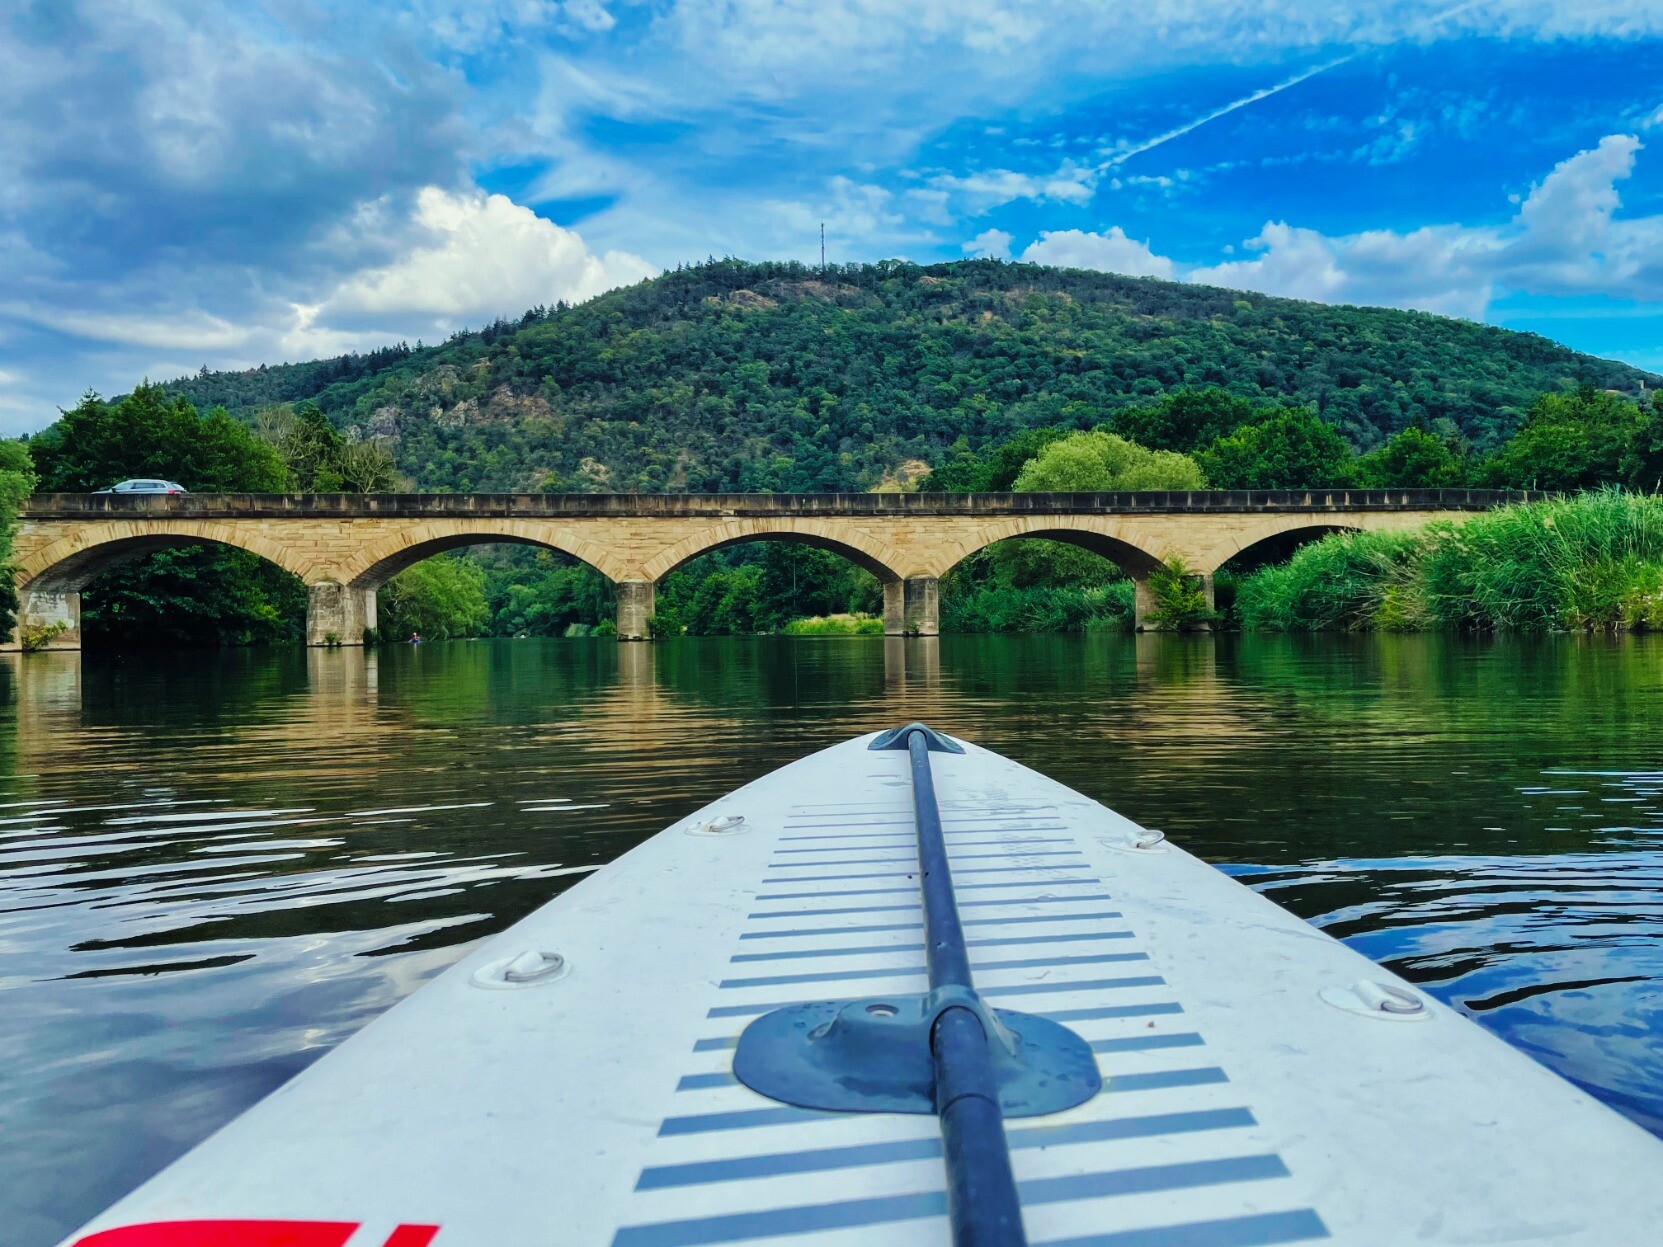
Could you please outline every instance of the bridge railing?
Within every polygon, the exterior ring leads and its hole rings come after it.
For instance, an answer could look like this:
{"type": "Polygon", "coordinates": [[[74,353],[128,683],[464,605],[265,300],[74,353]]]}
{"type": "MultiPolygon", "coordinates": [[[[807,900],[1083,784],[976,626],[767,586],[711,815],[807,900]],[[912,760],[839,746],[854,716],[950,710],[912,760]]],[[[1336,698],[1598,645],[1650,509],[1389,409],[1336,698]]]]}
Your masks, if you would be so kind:
{"type": "Polygon", "coordinates": [[[1211,512],[1472,511],[1553,497],[1547,491],[1471,489],[1318,489],[1247,491],[1146,491],[1099,493],[1054,493],[552,494],[508,493],[304,494],[217,493],[137,496],[46,492],[32,496],[22,508],[24,517],[41,519],[113,515],[166,517],[447,516],[591,517],[601,516],[972,515],[1205,513],[1211,512]]]}

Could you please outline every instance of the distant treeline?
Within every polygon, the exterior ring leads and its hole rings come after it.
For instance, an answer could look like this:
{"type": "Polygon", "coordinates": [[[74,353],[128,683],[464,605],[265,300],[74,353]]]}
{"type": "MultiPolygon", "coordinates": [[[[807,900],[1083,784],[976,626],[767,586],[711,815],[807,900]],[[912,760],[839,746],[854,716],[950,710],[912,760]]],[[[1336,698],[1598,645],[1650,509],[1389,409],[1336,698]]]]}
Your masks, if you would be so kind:
{"type": "MultiPolygon", "coordinates": [[[[1362,455],[1310,410],[1252,402],[1219,389],[1184,391],[1118,411],[1098,429],[1029,429],[975,451],[959,445],[918,484],[927,489],[1052,491],[1330,486],[1435,487],[1473,484],[1573,491],[1605,487],[1652,493],[1663,474],[1663,405],[1583,387],[1540,395],[1515,435],[1486,453],[1415,423],[1362,455]]],[[[405,487],[384,444],[344,436],[313,403],[262,408],[252,428],[218,409],[203,416],[185,399],[149,385],[114,403],[90,397],[29,443],[33,466],[19,443],[5,443],[0,488],[20,497],[34,473],[45,489],[86,490],[134,474],[170,477],[195,490],[372,490],[405,487]]],[[[115,568],[90,587],[83,607],[86,633],[119,644],[234,644],[297,639],[303,623],[304,592],[291,576],[243,551],[181,548],[115,568]]],[[[591,568],[552,552],[516,551],[433,559],[398,576],[382,593],[383,636],[581,635],[611,628],[612,587],[591,568]]],[[[825,551],[759,542],[695,560],[664,579],[653,626],[660,635],[776,632],[805,617],[871,617],[881,611],[881,589],[874,577],[825,551]]],[[[1050,542],[1012,542],[977,553],[943,583],[943,628],[977,632],[1123,629],[1132,626],[1131,589],[1118,568],[1092,554],[1050,542]]],[[[1656,612],[1633,604],[1648,582],[1626,579],[1621,609],[1469,613],[1445,604],[1403,613],[1396,603],[1344,614],[1345,626],[1425,626],[1458,619],[1466,626],[1542,626],[1551,617],[1572,625],[1597,618],[1646,626],[1656,612]]],[[[1242,583],[1238,619],[1249,627],[1339,626],[1311,596],[1323,582],[1285,570],[1242,583]]],[[[1314,551],[1293,566],[1316,567],[1314,551]]]]}

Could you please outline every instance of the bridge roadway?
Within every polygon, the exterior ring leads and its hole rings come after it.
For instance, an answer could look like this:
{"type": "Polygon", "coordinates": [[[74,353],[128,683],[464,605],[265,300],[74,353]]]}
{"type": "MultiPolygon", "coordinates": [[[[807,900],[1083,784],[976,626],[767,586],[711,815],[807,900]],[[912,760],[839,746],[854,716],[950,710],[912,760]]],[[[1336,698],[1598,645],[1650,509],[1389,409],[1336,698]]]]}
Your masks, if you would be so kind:
{"type": "Polygon", "coordinates": [[[690,558],[754,539],[788,541],[834,551],[872,572],[884,586],[886,633],[930,636],[938,631],[939,579],[962,560],[998,540],[1039,537],[1080,546],[1114,561],[1134,579],[1140,628],[1153,610],[1148,574],[1178,560],[1211,593],[1213,573],[1228,561],[1271,543],[1290,546],[1324,531],[1409,528],[1543,495],[1490,490],[1315,490],[1036,494],[596,494],[200,495],[135,497],[69,494],[37,494],[25,504],[13,554],[20,629],[51,629],[53,648],[80,647],[80,591],[110,566],[165,548],[215,544],[248,550],[295,574],[308,588],[307,643],[356,645],[376,622],[376,590],[398,572],[434,554],[475,544],[505,542],[544,546],[583,560],[616,585],[618,638],[645,639],[657,582],[690,558]]]}

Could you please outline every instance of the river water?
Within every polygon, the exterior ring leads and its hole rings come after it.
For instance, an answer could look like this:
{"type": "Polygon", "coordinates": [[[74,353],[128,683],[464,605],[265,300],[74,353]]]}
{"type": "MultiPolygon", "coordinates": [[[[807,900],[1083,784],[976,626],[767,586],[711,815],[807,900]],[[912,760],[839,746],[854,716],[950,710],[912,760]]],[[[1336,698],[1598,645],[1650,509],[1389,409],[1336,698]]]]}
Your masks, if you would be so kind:
{"type": "Polygon", "coordinates": [[[489,936],[690,809],[813,748],[917,717],[1025,761],[1173,838],[1430,990],[1652,1130],[1663,1129],[1663,638],[1482,641],[1440,637],[1096,637],[885,638],[462,642],[378,651],[6,656],[0,660],[0,1240],[21,1247],[50,1244],[489,936]]]}

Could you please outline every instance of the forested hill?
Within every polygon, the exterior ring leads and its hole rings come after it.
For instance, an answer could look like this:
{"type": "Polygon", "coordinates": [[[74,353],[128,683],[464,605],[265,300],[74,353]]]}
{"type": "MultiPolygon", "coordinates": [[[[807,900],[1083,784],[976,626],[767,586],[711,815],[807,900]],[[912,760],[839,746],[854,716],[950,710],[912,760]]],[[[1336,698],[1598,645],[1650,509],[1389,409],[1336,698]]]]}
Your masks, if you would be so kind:
{"type": "Polygon", "coordinates": [[[893,485],[939,462],[960,438],[973,448],[1031,426],[1097,426],[1122,408],[1185,387],[1221,386],[1247,398],[1311,405],[1364,451],[1417,418],[1486,449],[1512,432],[1533,400],[1545,390],[1584,385],[1634,392],[1663,380],[1622,364],[1580,354],[1541,337],[1421,313],[1323,305],[1194,285],[983,260],[924,267],[894,262],[828,268],[719,261],[680,270],[577,306],[538,309],[433,347],[394,347],[367,355],[191,377],[169,385],[199,404],[248,413],[268,404],[313,399],[343,428],[390,441],[399,464],[422,488],[466,490],[841,490],[893,485]]]}

